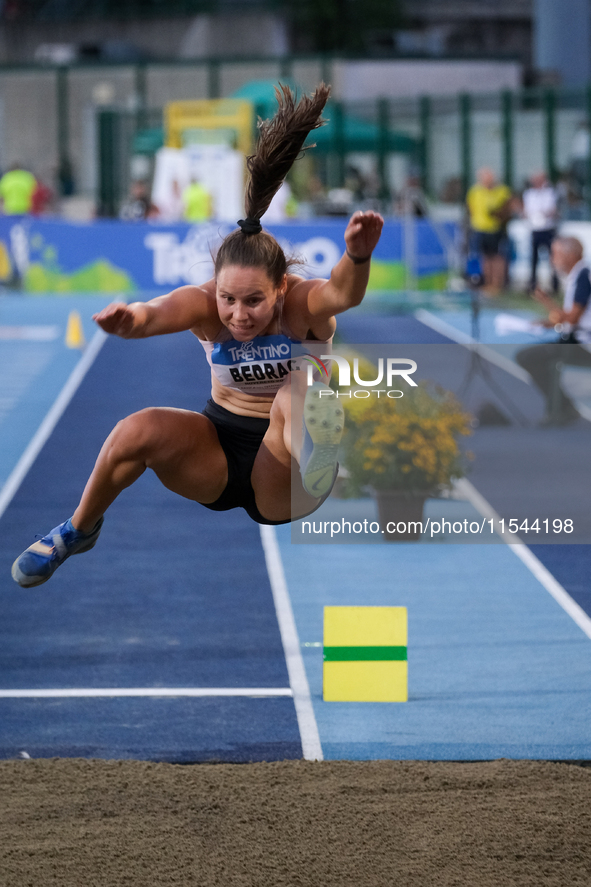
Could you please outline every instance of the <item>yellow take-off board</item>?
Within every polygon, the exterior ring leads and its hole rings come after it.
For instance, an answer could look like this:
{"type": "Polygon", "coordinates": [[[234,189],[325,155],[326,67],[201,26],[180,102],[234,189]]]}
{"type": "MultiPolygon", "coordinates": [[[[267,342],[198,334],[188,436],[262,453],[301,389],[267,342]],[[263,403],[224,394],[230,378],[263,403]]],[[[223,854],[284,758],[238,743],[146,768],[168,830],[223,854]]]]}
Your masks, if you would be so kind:
{"type": "Polygon", "coordinates": [[[407,641],[407,607],[326,606],[324,610],[324,634],[323,699],[329,701],[404,702],[408,699],[407,641]]]}

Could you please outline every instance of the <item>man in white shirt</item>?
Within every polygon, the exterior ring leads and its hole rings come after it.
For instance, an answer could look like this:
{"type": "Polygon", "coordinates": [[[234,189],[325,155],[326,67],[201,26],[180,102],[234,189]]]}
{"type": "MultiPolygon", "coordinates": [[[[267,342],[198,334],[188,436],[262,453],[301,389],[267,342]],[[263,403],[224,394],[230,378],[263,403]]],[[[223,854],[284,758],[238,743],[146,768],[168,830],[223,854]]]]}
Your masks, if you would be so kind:
{"type": "Polygon", "coordinates": [[[590,270],[583,257],[582,243],[574,237],[557,237],[551,247],[553,265],[564,278],[564,296],[562,308],[541,289],[535,289],[534,298],[548,309],[548,317],[544,325],[557,331],[559,338],[556,343],[535,345],[517,352],[516,360],[531,376],[546,398],[547,413],[544,425],[563,425],[579,419],[580,415],[574,404],[560,386],[560,364],[591,367],[591,287],[590,270]]]}
{"type": "MultiPolygon", "coordinates": [[[[531,264],[530,287],[531,292],[535,291],[537,283],[537,270],[540,248],[544,247],[550,252],[552,242],[556,234],[556,224],[558,215],[556,190],[547,180],[545,173],[539,172],[530,178],[531,186],[524,191],[522,199],[523,205],[523,214],[531,226],[531,264]]],[[[553,291],[558,292],[558,281],[557,276],[553,267],[553,291]]]]}

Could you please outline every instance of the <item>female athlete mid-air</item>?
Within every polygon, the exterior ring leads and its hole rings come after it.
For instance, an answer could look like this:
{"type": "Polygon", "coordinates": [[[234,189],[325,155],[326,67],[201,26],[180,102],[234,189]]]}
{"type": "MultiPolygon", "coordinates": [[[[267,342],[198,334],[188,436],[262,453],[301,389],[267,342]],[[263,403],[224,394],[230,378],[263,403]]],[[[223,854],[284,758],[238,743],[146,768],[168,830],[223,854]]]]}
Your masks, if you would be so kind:
{"type": "Polygon", "coordinates": [[[279,107],[273,119],[260,124],[256,153],[246,161],[250,176],[245,195],[246,218],[224,239],[215,258],[215,277],[201,286],[186,285],[146,303],[113,303],[93,317],[104,331],[125,338],[139,338],[191,330],[204,348],[211,370],[212,396],[202,413],[162,407],[147,408],[120,421],[105,441],[74,515],[28,548],[12,565],[12,578],[23,587],[35,586],[47,581],[68,556],[90,550],[99,536],[105,511],[118,496],[150,467],[168,489],[216,511],[242,506],[253,520],[263,524],[283,524],[314,511],[329,493],[336,475],[338,445],[343,427],[343,411],[336,397],[319,397],[318,382],[305,390],[306,372],[293,373],[289,356],[291,344],[299,343],[305,351],[328,350],[336,327],[335,315],[359,304],[367,288],[371,254],[379,240],[384,220],[376,212],[355,212],[344,233],[346,251],[327,280],[307,280],[290,272],[290,264],[278,242],[261,227],[260,220],[300,152],[309,132],[320,126],[330,88],[320,84],[312,96],[297,101],[284,85],[277,93],[279,107]],[[309,460],[300,455],[307,432],[313,446],[309,460]],[[306,396],[292,399],[290,392],[299,387],[306,396]]]}

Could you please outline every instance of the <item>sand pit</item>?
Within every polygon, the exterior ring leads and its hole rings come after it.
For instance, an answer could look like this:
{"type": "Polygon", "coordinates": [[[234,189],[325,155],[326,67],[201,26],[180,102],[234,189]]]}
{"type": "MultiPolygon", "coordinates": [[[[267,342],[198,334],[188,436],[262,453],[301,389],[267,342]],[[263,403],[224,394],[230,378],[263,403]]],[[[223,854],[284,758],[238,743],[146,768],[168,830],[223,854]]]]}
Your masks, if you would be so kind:
{"type": "Polygon", "coordinates": [[[4,887],[128,887],[178,885],[245,887],[427,887],[438,885],[481,887],[560,885],[566,887],[591,884],[591,769],[565,764],[505,760],[481,763],[355,762],[177,765],[131,761],[53,759],[0,762],[0,884],[4,887]]]}

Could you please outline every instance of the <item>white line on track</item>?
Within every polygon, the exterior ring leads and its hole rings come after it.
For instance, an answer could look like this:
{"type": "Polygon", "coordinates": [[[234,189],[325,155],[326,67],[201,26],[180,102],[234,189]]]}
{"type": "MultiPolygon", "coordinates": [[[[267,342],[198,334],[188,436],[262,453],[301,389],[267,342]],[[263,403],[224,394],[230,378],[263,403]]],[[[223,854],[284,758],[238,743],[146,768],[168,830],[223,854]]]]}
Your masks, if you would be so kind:
{"type": "MultiPolygon", "coordinates": [[[[519,538],[516,534],[511,534],[506,531],[500,536],[512,551],[518,557],[556,601],[582,630],[591,640],[591,618],[568,593],[526,545],[519,538]]],[[[463,478],[455,482],[454,489],[461,497],[466,499],[488,520],[492,518],[496,524],[500,521],[500,517],[490,504],[467,479],[463,478]]]]}
{"type": "Polygon", "coordinates": [[[471,336],[462,332],[425,309],[418,309],[415,313],[416,319],[436,331],[471,350],[476,350],[483,358],[524,382],[531,383],[531,378],[528,372],[513,361],[499,353],[489,346],[480,344],[471,336]]]}
{"type": "Polygon", "coordinates": [[[80,697],[280,697],[289,697],[293,696],[291,688],[163,688],[159,687],[153,688],[107,688],[23,689],[6,689],[0,690],[0,698],[59,698],[67,697],[71,698],[80,697]]]}
{"type": "MultiPolygon", "coordinates": [[[[504,531],[501,538],[587,636],[591,639],[591,619],[519,537],[504,531]]],[[[478,350],[483,357],[523,381],[531,384],[531,378],[528,373],[512,361],[504,357],[489,347],[480,344],[474,339],[424,309],[420,309],[415,312],[415,317],[421,322],[458,343],[478,350]]],[[[460,495],[469,501],[487,520],[493,518],[496,523],[501,518],[488,502],[465,477],[454,484],[455,488],[460,495]]],[[[591,412],[586,408],[579,410],[584,418],[591,420],[591,412]]]]}
{"type": "MultiPolygon", "coordinates": [[[[503,356],[489,346],[481,344],[469,335],[457,329],[425,309],[418,309],[415,313],[416,319],[438,332],[471,350],[475,350],[484,358],[515,377],[529,384],[533,383],[530,374],[512,360],[503,356]]],[[[582,417],[591,423],[591,408],[579,402],[577,408],[582,417]]]]}
{"type": "Polygon", "coordinates": [[[60,333],[60,327],[56,325],[40,325],[12,326],[0,325],[0,340],[54,341],[60,333]]]}
{"type": "Polygon", "coordinates": [[[309,686],[301,653],[300,644],[274,527],[270,525],[260,525],[260,532],[285,655],[290,684],[292,690],[300,734],[304,760],[323,760],[323,754],[317,725],[311,699],[309,686]]]}
{"type": "MultiPolygon", "coordinates": [[[[0,493],[0,518],[6,509],[42,448],[50,436],[99,352],[107,336],[102,330],[98,330],[65,384],[60,393],[25,450],[0,493]]],[[[101,688],[29,689],[0,689],[0,698],[131,697],[293,697],[292,688],[159,688],[101,688]]]]}
{"type": "Polygon", "coordinates": [[[80,360],[75,366],[63,388],[23,453],[17,464],[9,476],[0,493],[0,518],[6,509],[44,445],[50,436],[69,403],[98,354],[108,334],[99,329],[85,350],[80,360]]]}

